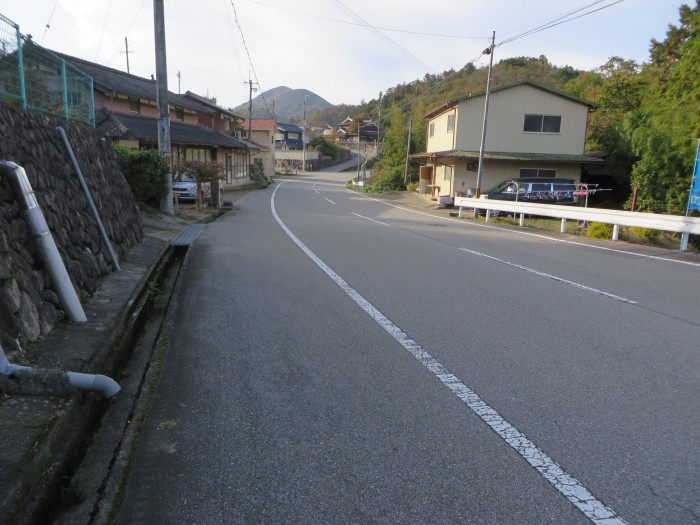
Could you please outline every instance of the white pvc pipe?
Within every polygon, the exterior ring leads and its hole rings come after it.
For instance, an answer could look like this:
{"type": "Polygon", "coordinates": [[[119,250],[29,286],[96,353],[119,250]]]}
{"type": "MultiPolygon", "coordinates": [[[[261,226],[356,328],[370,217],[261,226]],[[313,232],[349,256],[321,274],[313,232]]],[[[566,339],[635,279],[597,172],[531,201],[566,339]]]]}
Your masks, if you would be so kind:
{"type": "Polygon", "coordinates": [[[52,392],[53,395],[69,395],[76,392],[65,388],[58,390],[56,385],[60,384],[62,379],[66,379],[68,384],[76,389],[92,391],[100,393],[105,397],[110,398],[116,395],[121,389],[120,385],[108,376],[73,372],[67,372],[55,369],[48,369],[34,368],[10,363],[5,355],[0,345],[0,375],[9,376],[15,375],[30,379],[35,378],[39,381],[48,381],[54,384],[52,392]]]}
{"type": "Polygon", "coordinates": [[[17,198],[24,210],[24,216],[31,232],[36,240],[45,265],[50,276],[53,285],[69,320],[75,322],[87,322],[83,309],[49,229],[30,183],[23,168],[12,162],[6,161],[0,161],[0,172],[9,178],[17,198]]]}

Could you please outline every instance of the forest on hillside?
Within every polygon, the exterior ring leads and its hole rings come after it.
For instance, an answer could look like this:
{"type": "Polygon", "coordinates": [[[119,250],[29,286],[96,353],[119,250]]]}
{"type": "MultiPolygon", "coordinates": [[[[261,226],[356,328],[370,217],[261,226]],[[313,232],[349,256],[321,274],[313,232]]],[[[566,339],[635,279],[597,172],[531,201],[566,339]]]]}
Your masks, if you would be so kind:
{"type": "MultiPolygon", "coordinates": [[[[604,151],[618,184],[638,190],[637,210],[673,214],[685,214],[700,129],[700,0],[695,0],[695,6],[682,5],[679,9],[679,22],[670,24],[664,41],[651,40],[649,61],[641,64],[621,57],[613,57],[592,72],[552,65],[545,56],[511,58],[498,61],[492,69],[491,85],[496,86],[528,78],[596,103],[598,107],[589,117],[586,151],[604,151]]],[[[485,92],[488,69],[467,64],[460,69],[447,71],[393,87],[360,106],[334,106],[309,117],[309,124],[322,126],[350,115],[381,119],[383,155],[376,166],[382,187],[402,187],[407,147],[409,122],[413,120],[410,153],[423,151],[425,146],[424,116],[432,109],[452,99],[470,93],[485,92]]],[[[413,165],[412,174],[416,176],[418,165],[413,165]]],[[[629,208],[631,196],[622,204],[629,208]]]]}

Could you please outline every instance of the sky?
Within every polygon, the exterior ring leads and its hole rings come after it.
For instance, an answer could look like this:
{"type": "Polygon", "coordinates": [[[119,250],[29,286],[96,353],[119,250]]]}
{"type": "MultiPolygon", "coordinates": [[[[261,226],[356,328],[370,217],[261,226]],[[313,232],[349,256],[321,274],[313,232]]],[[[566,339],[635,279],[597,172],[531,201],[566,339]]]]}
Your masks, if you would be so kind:
{"type": "MultiPolygon", "coordinates": [[[[602,66],[612,55],[648,63],[650,39],[664,40],[669,24],[678,25],[680,0],[444,0],[295,0],[164,0],[169,90],[174,93],[189,91],[214,98],[226,109],[248,101],[250,79],[256,89],[264,91],[280,86],[312,91],[333,104],[356,104],[375,99],[388,88],[448,70],[457,70],[472,61],[477,68],[488,64],[488,56],[483,54],[495,31],[494,63],[509,57],[545,55],[554,65],[589,70],[602,66]],[[557,25],[540,30],[535,29],[553,21],[557,25]]],[[[155,72],[153,0],[0,0],[0,13],[20,26],[21,32],[46,48],[126,71],[127,61],[125,37],[128,41],[130,73],[148,78],[155,72]]]]}

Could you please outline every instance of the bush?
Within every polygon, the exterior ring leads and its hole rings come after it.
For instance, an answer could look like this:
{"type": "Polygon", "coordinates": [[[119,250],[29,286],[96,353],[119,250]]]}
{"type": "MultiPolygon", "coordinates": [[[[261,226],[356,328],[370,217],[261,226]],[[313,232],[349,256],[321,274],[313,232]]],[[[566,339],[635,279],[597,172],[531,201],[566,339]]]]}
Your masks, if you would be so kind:
{"type": "Polygon", "coordinates": [[[419,185],[420,184],[416,181],[411,181],[413,182],[409,182],[406,186],[406,190],[410,192],[415,192],[419,185]]]}
{"type": "Polygon", "coordinates": [[[168,165],[164,158],[155,150],[134,150],[115,144],[114,148],[120,170],[128,183],[137,202],[143,204],[154,207],[159,207],[161,201],[167,194],[167,183],[168,165]]]}
{"type": "Polygon", "coordinates": [[[404,174],[399,168],[385,168],[380,171],[379,174],[372,178],[366,192],[373,193],[386,193],[391,192],[404,191],[406,188],[403,181],[404,174]]]}
{"type": "Polygon", "coordinates": [[[328,141],[325,137],[321,136],[317,136],[312,138],[309,144],[310,147],[315,149],[321,153],[322,155],[335,158],[338,154],[341,148],[335,144],[328,141]]]}
{"type": "Polygon", "coordinates": [[[641,240],[648,242],[653,242],[659,238],[660,234],[658,230],[640,227],[630,227],[629,230],[630,234],[641,240]]]}
{"type": "Polygon", "coordinates": [[[613,230],[614,226],[610,224],[594,222],[589,225],[587,232],[587,237],[591,238],[602,239],[611,239],[613,234],[613,230]]]}

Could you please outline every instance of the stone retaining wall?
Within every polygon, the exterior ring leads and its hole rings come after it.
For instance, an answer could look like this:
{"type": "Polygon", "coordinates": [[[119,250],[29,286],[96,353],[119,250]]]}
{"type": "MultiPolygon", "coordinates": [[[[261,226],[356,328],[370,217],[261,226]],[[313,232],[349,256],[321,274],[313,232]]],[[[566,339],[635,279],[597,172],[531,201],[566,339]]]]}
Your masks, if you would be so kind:
{"type": "MultiPolygon", "coordinates": [[[[0,102],[0,159],[14,162],[24,168],[68,272],[80,297],[84,299],[95,290],[101,278],[114,270],[109,252],[103,242],[97,225],[61,137],[56,131],[57,125],[64,128],[104,226],[116,253],[120,258],[144,237],[139,211],[130,188],[117,166],[111,142],[94,129],[84,125],[67,122],[0,102]]],[[[0,342],[6,350],[8,340],[34,341],[48,333],[63,315],[60,303],[38,252],[36,242],[32,239],[8,180],[0,175],[0,342]]]]}

